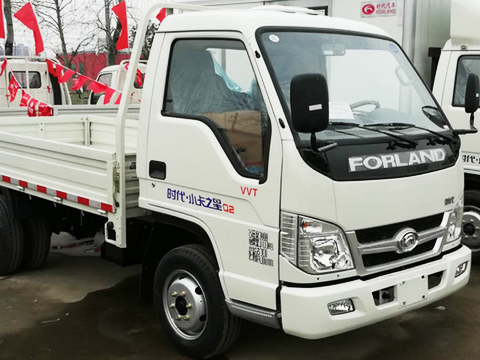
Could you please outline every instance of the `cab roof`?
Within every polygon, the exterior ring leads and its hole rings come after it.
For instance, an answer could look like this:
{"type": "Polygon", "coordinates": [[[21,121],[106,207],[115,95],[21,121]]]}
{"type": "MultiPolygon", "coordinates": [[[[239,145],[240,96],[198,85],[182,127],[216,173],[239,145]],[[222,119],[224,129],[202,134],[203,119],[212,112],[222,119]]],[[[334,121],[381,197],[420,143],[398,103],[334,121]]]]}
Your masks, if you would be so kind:
{"type": "Polygon", "coordinates": [[[305,28],[315,28],[327,30],[338,30],[369,34],[373,35],[388,36],[386,32],[379,28],[365,23],[346,19],[329,17],[309,9],[281,6],[274,6],[269,5],[245,10],[235,9],[225,9],[185,12],[168,16],[164,19],[160,27],[160,32],[196,31],[234,31],[243,33],[248,38],[254,36],[257,29],[264,27],[305,28]]]}

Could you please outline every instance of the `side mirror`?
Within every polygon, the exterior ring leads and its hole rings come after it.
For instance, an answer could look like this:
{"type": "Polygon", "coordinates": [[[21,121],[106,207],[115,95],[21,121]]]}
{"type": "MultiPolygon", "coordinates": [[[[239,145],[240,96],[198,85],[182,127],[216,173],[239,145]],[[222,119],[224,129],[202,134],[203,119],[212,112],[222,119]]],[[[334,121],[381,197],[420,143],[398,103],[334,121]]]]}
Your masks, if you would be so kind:
{"type": "Polygon", "coordinates": [[[470,129],[456,129],[452,132],[456,135],[460,135],[477,133],[478,131],[474,126],[474,114],[479,107],[480,94],[479,79],[477,75],[473,73],[470,73],[467,79],[465,95],[465,112],[470,114],[470,129]]]}
{"type": "Polygon", "coordinates": [[[325,77],[321,74],[302,74],[294,77],[291,81],[290,95],[291,99],[291,109],[292,121],[294,129],[301,133],[307,133],[314,134],[327,128],[329,123],[329,100],[327,83],[325,77]]]}
{"type": "Polygon", "coordinates": [[[480,97],[479,96],[479,79],[477,75],[473,73],[470,73],[467,79],[466,89],[465,96],[465,112],[471,114],[472,114],[478,109],[480,97]]]}

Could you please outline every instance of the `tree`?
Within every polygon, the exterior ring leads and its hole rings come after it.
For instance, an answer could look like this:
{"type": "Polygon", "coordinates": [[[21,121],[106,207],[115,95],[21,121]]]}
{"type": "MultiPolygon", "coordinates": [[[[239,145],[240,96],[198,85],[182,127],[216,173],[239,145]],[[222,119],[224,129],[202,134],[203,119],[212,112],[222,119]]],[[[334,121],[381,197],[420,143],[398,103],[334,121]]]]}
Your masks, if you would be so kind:
{"type": "Polygon", "coordinates": [[[7,28],[5,43],[5,55],[9,56],[13,55],[14,32],[13,27],[12,10],[11,1],[9,0],[4,0],[4,12],[7,28]]]}
{"type": "Polygon", "coordinates": [[[97,25],[98,29],[104,33],[105,37],[105,44],[103,45],[103,49],[107,54],[107,65],[114,65],[116,61],[116,57],[118,53],[116,46],[121,30],[121,25],[119,21],[116,22],[116,25],[113,29],[112,23],[111,8],[117,4],[125,0],[104,0],[104,4],[103,8],[97,14],[97,25]],[[99,15],[103,12],[104,15],[103,18],[99,15]]]}
{"type": "MultiPolygon", "coordinates": [[[[150,53],[151,48],[156,31],[159,29],[160,26],[161,25],[155,22],[149,21],[145,38],[144,43],[142,47],[142,58],[146,60],[148,60],[150,53]]],[[[130,43],[133,43],[135,39],[137,32],[138,25],[134,25],[130,36],[130,43]]]]}
{"type": "Polygon", "coordinates": [[[84,4],[79,4],[79,2],[74,0],[32,0],[32,5],[34,5],[37,16],[41,25],[47,32],[52,31],[58,38],[60,42],[60,48],[55,51],[57,56],[63,63],[66,67],[70,67],[74,58],[82,48],[89,44],[94,40],[95,34],[91,31],[85,31],[88,27],[88,23],[82,21],[82,13],[84,14],[86,10],[84,4]],[[77,39],[70,38],[67,45],[67,37],[65,31],[66,27],[65,24],[69,24],[70,32],[77,26],[77,34],[82,34],[77,39]]]}

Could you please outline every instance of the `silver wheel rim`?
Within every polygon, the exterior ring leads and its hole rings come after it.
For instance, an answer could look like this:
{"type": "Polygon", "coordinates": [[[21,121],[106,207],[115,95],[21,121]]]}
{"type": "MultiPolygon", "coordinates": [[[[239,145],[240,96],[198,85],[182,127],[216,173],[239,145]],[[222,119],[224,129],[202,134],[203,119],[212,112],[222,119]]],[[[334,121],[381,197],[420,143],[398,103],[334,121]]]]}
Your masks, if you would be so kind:
{"type": "Polygon", "coordinates": [[[172,329],[181,337],[187,340],[194,340],[199,338],[204,332],[207,321],[207,303],[205,298],[203,289],[197,279],[191,274],[184,270],[177,270],[169,274],[164,284],[162,296],[163,300],[164,311],[172,329]]]}
{"type": "Polygon", "coordinates": [[[480,251],[480,209],[474,207],[466,206],[464,210],[465,211],[463,215],[462,222],[463,239],[462,240],[464,245],[468,246],[471,250],[475,252],[480,251]]]}

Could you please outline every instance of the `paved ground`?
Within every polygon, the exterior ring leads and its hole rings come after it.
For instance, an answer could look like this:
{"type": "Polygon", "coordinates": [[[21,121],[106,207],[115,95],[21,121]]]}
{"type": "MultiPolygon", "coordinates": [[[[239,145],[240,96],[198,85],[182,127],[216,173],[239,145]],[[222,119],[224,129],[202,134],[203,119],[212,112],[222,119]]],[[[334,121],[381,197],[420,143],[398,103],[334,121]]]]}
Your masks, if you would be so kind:
{"type": "MultiPolygon", "coordinates": [[[[46,266],[40,270],[18,274],[12,277],[0,278],[0,360],[46,359],[51,360],[133,360],[184,359],[173,347],[156,321],[152,304],[141,305],[137,300],[137,290],[139,282],[139,267],[122,268],[100,259],[92,246],[88,245],[52,252],[46,266]]],[[[480,355],[480,343],[477,338],[480,331],[480,265],[473,267],[470,283],[459,292],[429,307],[375,325],[323,340],[312,341],[295,338],[278,331],[244,322],[241,335],[234,347],[217,359],[269,359],[376,360],[399,360],[478,359],[480,355]]]]}

